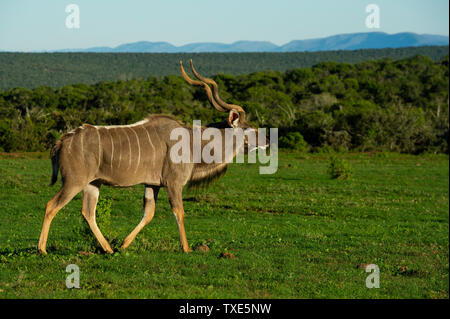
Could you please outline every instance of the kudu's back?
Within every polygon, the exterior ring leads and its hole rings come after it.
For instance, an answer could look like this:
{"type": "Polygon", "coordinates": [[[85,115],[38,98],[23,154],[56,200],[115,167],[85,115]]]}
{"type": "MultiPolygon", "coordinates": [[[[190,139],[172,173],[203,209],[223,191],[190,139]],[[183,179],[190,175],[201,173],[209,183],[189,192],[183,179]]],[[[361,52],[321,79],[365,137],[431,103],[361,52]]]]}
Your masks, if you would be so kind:
{"type": "MultiPolygon", "coordinates": [[[[125,187],[138,184],[159,185],[165,185],[169,175],[176,173],[178,167],[187,165],[172,163],[170,159],[170,147],[176,142],[170,139],[171,130],[184,126],[173,117],[165,115],[152,115],[142,121],[129,125],[107,126],[94,126],[86,124],[64,135],[53,146],[51,154],[53,165],[52,183],[56,182],[56,176],[59,167],[64,182],[75,178],[80,182],[96,181],[102,184],[125,187]]],[[[189,171],[189,167],[182,168],[189,171]]]]}

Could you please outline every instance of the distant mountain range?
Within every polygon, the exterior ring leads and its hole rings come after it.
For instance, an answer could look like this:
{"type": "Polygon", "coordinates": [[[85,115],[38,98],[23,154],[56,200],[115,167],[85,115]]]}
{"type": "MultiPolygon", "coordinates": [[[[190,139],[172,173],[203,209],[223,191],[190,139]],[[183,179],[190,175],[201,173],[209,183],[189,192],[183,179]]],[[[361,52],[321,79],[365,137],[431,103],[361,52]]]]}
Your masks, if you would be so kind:
{"type": "Polygon", "coordinates": [[[279,46],[267,41],[239,41],[229,44],[211,42],[193,43],[180,46],[175,46],[167,42],[153,42],[143,41],[132,43],[123,44],[116,47],[95,47],[84,49],[67,49],[51,51],[52,52],[115,52],[158,53],[182,53],[219,52],[300,52],[305,51],[309,52],[320,51],[392,48],[439,45],[449,45],[449,36],[425,34],[419,34],[407,32],[394,34],[389,34],[381,32],[368,32],[366,33],[357,33],[343,34],[320,38],[304,40],[295,40],[283,45],[279,46]]]}

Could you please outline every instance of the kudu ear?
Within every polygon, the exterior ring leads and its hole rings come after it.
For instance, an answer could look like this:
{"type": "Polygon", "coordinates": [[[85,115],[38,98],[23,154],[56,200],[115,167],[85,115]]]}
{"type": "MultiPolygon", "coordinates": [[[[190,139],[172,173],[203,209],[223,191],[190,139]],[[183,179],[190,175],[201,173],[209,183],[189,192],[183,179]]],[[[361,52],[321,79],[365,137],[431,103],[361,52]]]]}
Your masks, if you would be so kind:
{"type": "Polygon", "coordinates": [[[232,109],[229,113],[228,122],[231,127],[235,128],[239,126],[239,119],[240,115],[239,114],[236,110],[232,109]]]}

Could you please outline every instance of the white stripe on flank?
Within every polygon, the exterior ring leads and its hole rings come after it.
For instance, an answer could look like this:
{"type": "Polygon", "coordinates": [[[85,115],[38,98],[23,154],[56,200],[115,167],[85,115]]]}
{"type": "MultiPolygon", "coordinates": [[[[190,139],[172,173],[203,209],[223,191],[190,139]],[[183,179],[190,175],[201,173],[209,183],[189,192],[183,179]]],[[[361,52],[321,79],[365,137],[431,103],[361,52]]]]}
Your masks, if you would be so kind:
{"type": "Polygon", "coordinates": [[[83,153],[83,135],[81,130],[85,129],[84,128],[83,126],[79,126],[78,128],[74,129],[67,133],[71,135],[71,137],[68,149],[69,151],[69,153],[71,153],[71,149],[73,140],[75,138],[76,134],[75,134],[77,129],[80,129],[79,134],[80,132],[81,144],[81,153],[83,153]]]}
{"type": "Polygon", "coordinates": [[[127,135],[126,130],[124,130],[126,136],[128,141],[129,149],[129,162],[128,169],[130,169],[131,165],[131,144],[128,134],[127,135]]]}
{"type": "Polygon", "coordinates": [[[155,148],[152,142],[148,131],[146,127],[143,127],[147,134],[148,138],[148,140],[152,148],[152,162],[153,164],[155,160],[154,156],[155,158],[155,148]]]}
{"type": "Polygon", "coordinates": [[[101,139],[100,134],[98,129],[96,129],[96,130],[98,137],[98,169],[100,168],[101,160],[101,139]]]}
{"type": "Polygon", "coordinates": [[[160,145],[160,148],[158,149],[162,150],[163,148],[162,140],[160,138],[158,133],[156,129],[152,126],[153,129],[156,135],[158,141],[160,145]]]}
{"type": "Polygon", "coordinates": [[[111,171],[113,168],[113,163],[114,147],[114,141],[112,137],[112,135],[108,130],[108,134],[109,134],[112,146],[111,153],[111,161],[110,166],[111,164],[111,171]]]}
{"type": "MultiPolygon", "coordinates": [[[[81,132],[80,134],[81,144],[80,142],[81,146],[81,155],[82,153],[84,157],[83,141],[83,132],[81,132]]],[[[84,160],[86,159],[84,158],[83,158],[84,160]]]]}
{"type": "Polygon", "coordinates": [[[71,153],[71,148],[72,142],[74,138],[74,135],[71,135],[70,138],[70,142],[68,148],[69,153],[71,153]]]}
{"type": "Polygon", "coordinates": [[[135,172],[137,171],[140,163],[140,145],[139,138],[136,132],[133,128],[130,127],[130,128],[134,133],[136,137],[137,141],[138,149],[138,162],[136,167],[135,172]]]}
{"type": "Polygon", "coordinates": [[[119,134],[121,130],[115,130],[118,131],[117,135],[118,133],[119,143],[119,162],[117,167],[119,168],[120,167],[121,159],[121,153],[122,145],[121,141],[120,134],[119,134]]]}

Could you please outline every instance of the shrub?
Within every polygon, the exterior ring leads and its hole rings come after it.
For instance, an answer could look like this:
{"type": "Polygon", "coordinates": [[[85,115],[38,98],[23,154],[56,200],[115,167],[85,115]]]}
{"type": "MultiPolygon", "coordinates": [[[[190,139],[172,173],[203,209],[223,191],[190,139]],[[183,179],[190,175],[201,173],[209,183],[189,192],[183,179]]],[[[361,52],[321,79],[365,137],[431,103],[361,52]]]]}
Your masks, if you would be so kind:
{"type": "Polygon", "coordinates": [[[304,152],[306,152],[307,148],[307,144],[300,132],[291,132],[286,135],[279,138],[279,147],[304,152]]]}
{"type": "Polygon", "coordinates": [[[111,224],[111,212],[112,200],[108,199],[109,198],[105,198],[103,199],[99,199],[97,206],[96,213],[96,221],[98,226],[102,232],[106,237],[111,237],[112,233],[111,224]]]}
{"type": "MultiPolygon", "coordinates": [[[[108,198],[99,198],[96,209],[96,221],[97,225],[102,233],[108,241],[115,240],[115,233],[111,227],[111,212],[112,200],[108,198]]],[[[79,220],[79,226],[75,228],[74,232],[75,232],[77,237],[82,241],[92,246],[99,246],[98,242],[91,230],[86,220],[81,216],[79,220]]]]}
{"type": "Polygon", "coordinates": [[[336,156],[331,156],[329,161],[328,170],[328,174],[330,174],[332,179],[337,179],[341,180],[350,178],[352,175],[352,170],[349,164],[344,160],[343,159],[336,156]]]}

